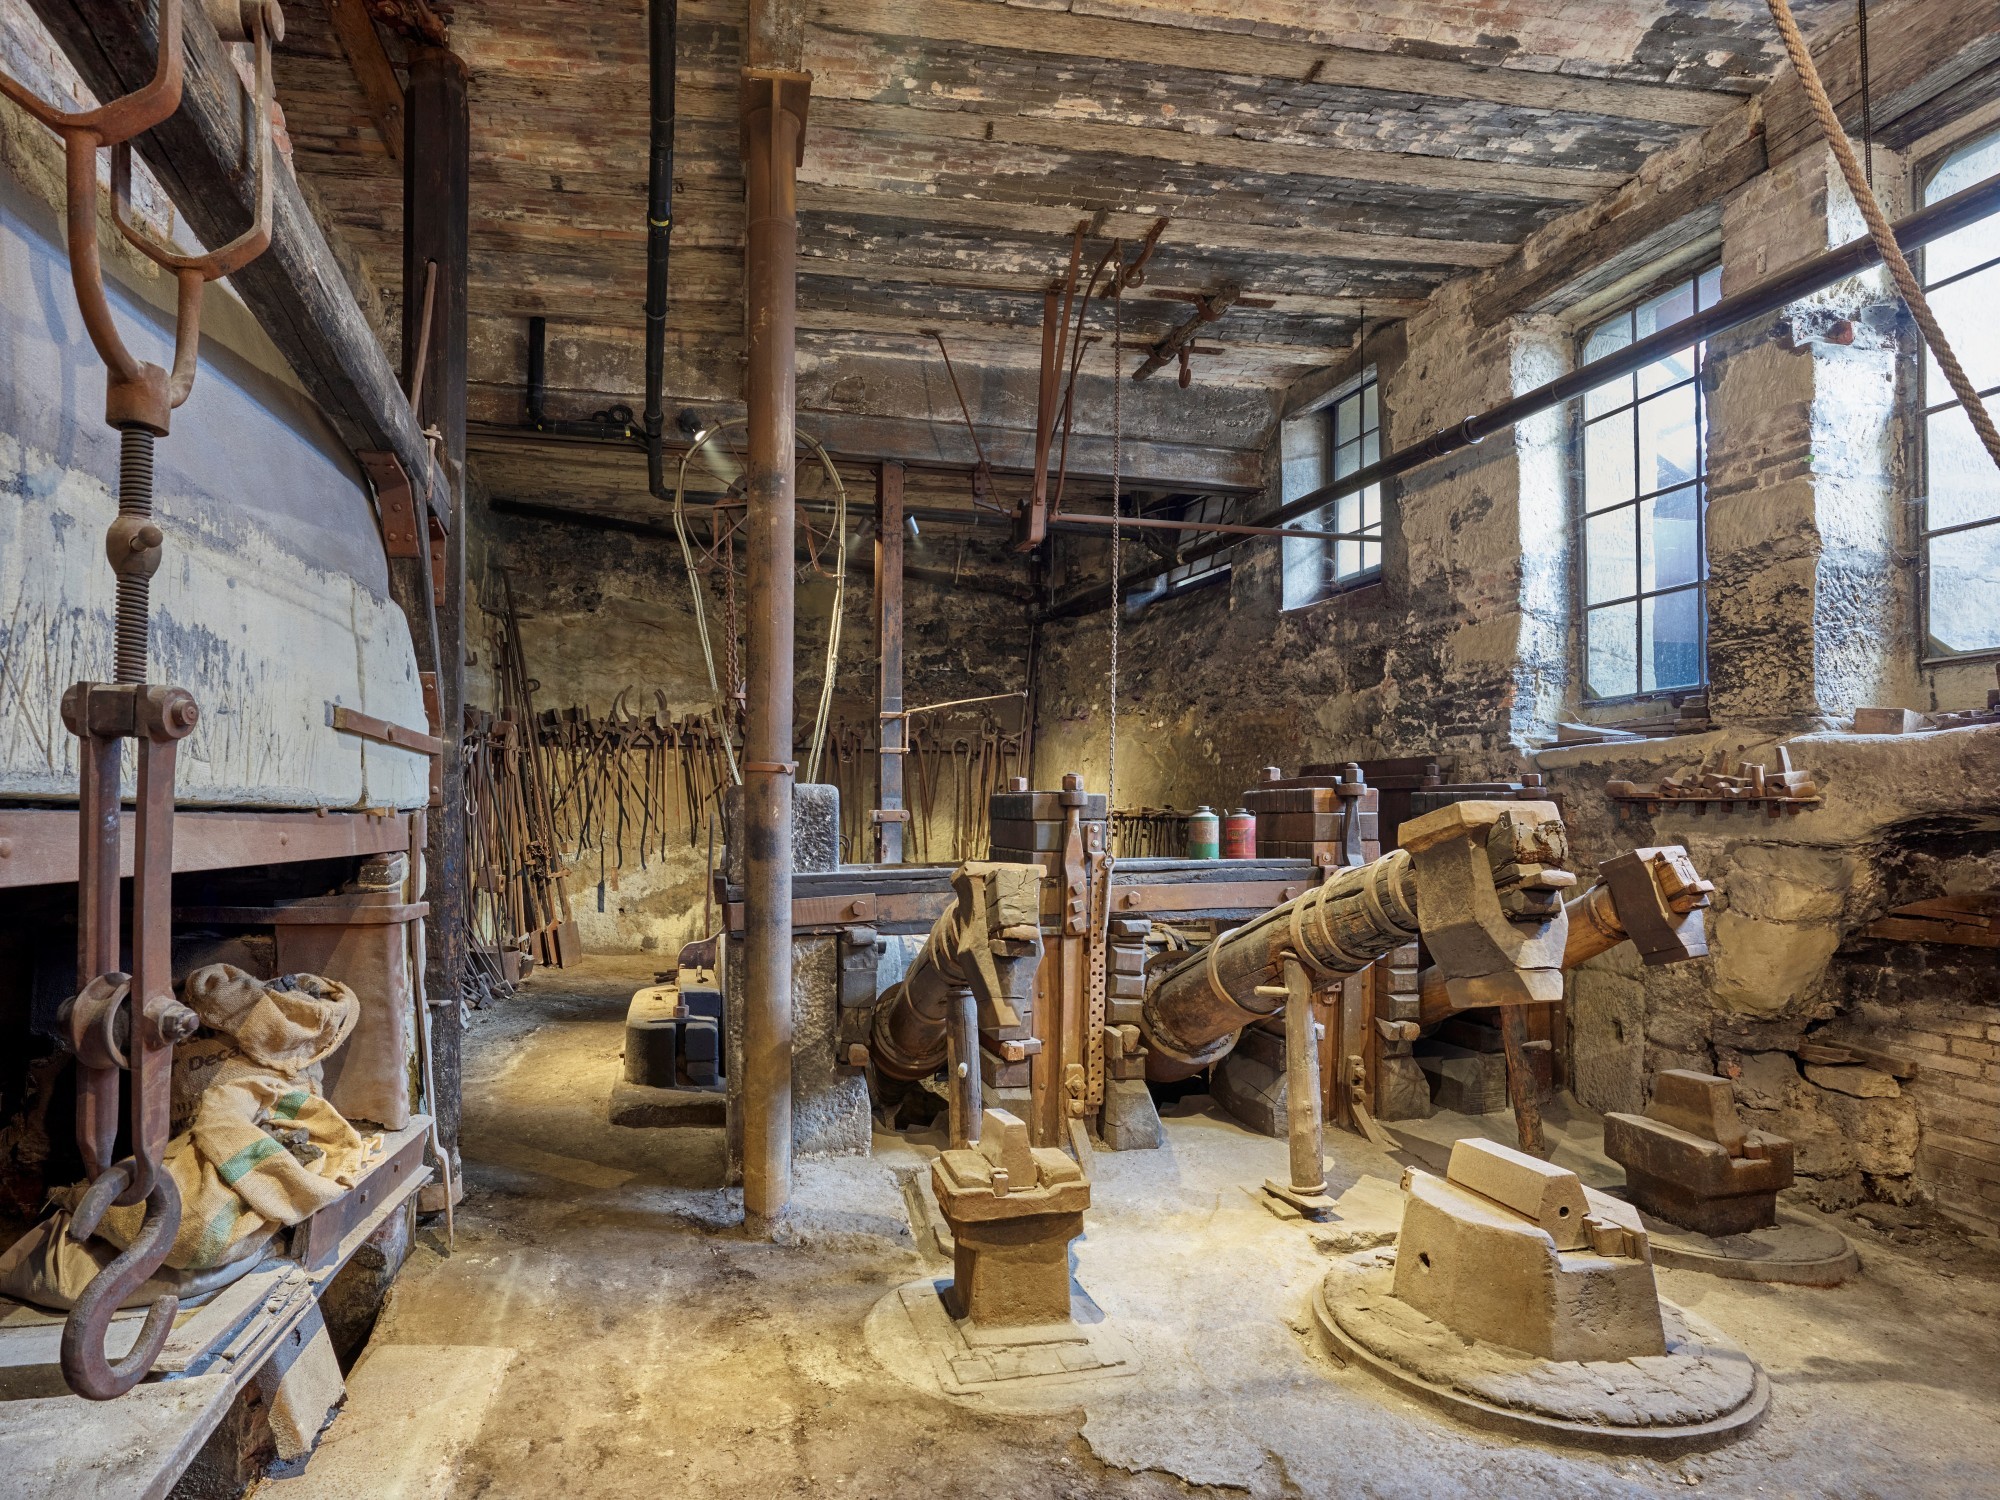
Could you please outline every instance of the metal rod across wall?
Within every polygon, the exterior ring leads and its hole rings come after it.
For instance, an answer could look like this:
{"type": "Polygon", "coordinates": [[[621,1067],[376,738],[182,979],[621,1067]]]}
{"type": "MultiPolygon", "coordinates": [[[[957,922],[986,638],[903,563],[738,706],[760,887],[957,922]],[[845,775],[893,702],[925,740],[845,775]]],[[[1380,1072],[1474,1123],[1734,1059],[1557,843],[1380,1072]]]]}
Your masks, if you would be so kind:
{"type": "MultiPolygon", "coordinates": [[[[1777,311],[1880,262],[1873,242],[1865,235],[1766,281],[1720,300],[1714,306],[1498,406],[1387,455],[1374,464],[1283,504],[1256,524],[1275,528],[1350,495],[1449,455],[1679,349],[1777,311]]],[[[2000,212],[2000,178],[1950,196],[1894,225],[1897,239],[1906,250],[1917,248],[2000,212]]],[[[1215,540],[1189,549],[1174,562],[1153,564],[1125,576],[1123,587],[1130,588],[1238,544],[1226,533],[1215,540]]],[[[1108,582],[1051,607],[1043,618],[1058,618],[1092,611],[1110,602],[1112,590],[1108,582]]]]}

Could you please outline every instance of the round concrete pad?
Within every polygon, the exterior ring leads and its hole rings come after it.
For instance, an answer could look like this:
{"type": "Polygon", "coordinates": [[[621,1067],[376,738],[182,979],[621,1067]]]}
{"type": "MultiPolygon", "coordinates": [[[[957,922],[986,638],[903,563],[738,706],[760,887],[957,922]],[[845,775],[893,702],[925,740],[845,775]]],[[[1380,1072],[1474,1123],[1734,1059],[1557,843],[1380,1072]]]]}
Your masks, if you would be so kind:
{"type": "Polygon", "coordinates": [[[1859,1272],[1860,1259],[1848,1239],[1835,1229],[1781,1212],[1779,1223],[1770,1228],[1724,1237],[1709,1236],[1642,1214],[1657,1265],[1702,1272],[1732,1279],[1821,1287],[1834,1287],[1859,1272]]]}
{"type": "Polygon", "coordinates": [[[1770,1381],[1748,1355],[1709,1326],[1666,1301],[1661,1304],[1669,1351],[1667,1355],[1585,1363],[1551,1361],[1463,1337],[1392,1296],[1394,1250],[1380,1249],[1356,1253],[1336,1262],[1314,1296],[1314,1315],[1331,1352],[1344,1362],[1359,1365],[1403,1390],[1479,1427],[1598,1449],[1656,1454],[1700,1450],[1731,1440],[1753,1428],[1769,1407],[1770,1381]]]}

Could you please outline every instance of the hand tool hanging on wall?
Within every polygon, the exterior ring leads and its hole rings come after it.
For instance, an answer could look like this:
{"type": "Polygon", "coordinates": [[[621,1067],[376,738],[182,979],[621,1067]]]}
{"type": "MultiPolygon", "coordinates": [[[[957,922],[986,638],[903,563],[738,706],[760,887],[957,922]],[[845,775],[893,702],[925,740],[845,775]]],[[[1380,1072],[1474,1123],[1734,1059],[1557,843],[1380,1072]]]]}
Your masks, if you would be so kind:
{"type": "Polygon", "coordinates": [[[151,1304],[137,1340],[122,1360],[110,1361],[104,1343],[113,1314],[163,1263],[178,1230],[182,1204],[160,1161],[169,1136],[172,1050],[198,1023],[173,997],[170,951],[176,747],[200,719],[198,707],[186,690],[147,682],[151,578],[160,565],[163,534],[153,518],[154,447],[196,380],[202,290],[253,260],[270,243],[272,43],[283,31],[276,3],[208,3],[222,37],[256,44],[256,221],[243,235],[214,252],[186,257],[157,242],[134,221],[130,210],[131,140],[173,114],[182,92],[182,0],[160,0],[158,61],[152,82],[122,99],[78,114],[53,110],[9,78],[0,77],[0,91],[62,137],[66,148],[67,236],[73,282],[86,330],[107,368],[106,422],[121,434],[118,515],[107,532],[106,553],[117,579],[114,683],[78,682],[63,695],[63,720],[79,741],[79,992],[62,1007],[62,1029],[78,1061],[78,1141],[90,1180],[67,1232],[79,1245],[90,1238],[112,1205],[147,1205],[141,1232],[80,1293],[64,1327],[60,1351],[64,1378],[76,1393],[99,1401],[123,1395],[149,1371],[171,1331],[179,1300],[168,1294],[151,1304]],[[97,237],[97,151],[112,149],[112,218],[126,240],[177,279],[178,301],[172,371],[135,358],[117,330],[103,280],[97,237]],[[120,970],[121,759],[125,739],[137,742],[137,791],[129,974],[120,970]],[[131,1155],[115,1162],[122,1072],[131,1076],[124,1090],[131,1155]]]}

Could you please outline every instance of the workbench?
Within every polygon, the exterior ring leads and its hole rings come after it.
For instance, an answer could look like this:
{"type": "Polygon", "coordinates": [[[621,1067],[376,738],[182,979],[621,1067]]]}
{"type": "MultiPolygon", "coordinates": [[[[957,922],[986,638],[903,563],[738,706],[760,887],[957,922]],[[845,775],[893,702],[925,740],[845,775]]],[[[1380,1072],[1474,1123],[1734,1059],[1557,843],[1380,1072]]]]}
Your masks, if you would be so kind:
{"type": "MultiPolygon", "coordinates": [[[[272,1355],[317,1333],[319,1295],[362,1245],[411,1200],[432,1172],[422,1159],[431,1119],[417,1115],[405,1129],[383,1136],[383,1152],[348,1194],[272,1241],[284,1249],[196,1308],[184,1309],[148,1378],[122,1398],[97,1404],[68,1393],[58,1363],[64,1315],[0,1299],[0,1476],[0,1494],[88,1500],[163,1500],[244,1389],[272,1355]]],[[[131,1308],[113,1318],[106,1352],[115,1360],[129,1350],[144,1319],[145,1308],[131,1308]]]]}
{"type": "MultiPolygon", "coordinates": [[[[1169,858],[1119,859],[1112,872],[1112,914],[1163,921],[1243,922],[1306,891],[1321,878],[1318,866],[1309,859],[1202,860],[1169,858]]],[[[957,865],[844,865],[830,872],[793,874],[793,932],[826,934],[861,925],[889,935],[922,935],[952,901],[951,878],[957,865]]],[[[721,889],[725,927],[734,936],[743,932],[742,887],[723,884],[721,889]]]]}

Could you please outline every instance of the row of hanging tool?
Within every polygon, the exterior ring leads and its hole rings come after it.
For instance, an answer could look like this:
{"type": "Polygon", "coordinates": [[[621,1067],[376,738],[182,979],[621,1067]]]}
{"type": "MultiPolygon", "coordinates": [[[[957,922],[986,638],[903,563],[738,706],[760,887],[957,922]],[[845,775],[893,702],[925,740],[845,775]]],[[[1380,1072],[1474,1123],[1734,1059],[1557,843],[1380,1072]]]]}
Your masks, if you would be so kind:
{"type": "MultiPolygon", "coordinates": [[[[953,863],[988,857],[990,798],[1026,770],[1026,735],[988,711],[911,720],[905,782],[911,817],[907,861],[914,863],[953,863]]],[[[830,726],[820,778],[839,787],[842,813],[842,858],[852,863],[874,859],[870,813],[877,795],[878,731],[876,724],[836,719],[830,726]]]]}

